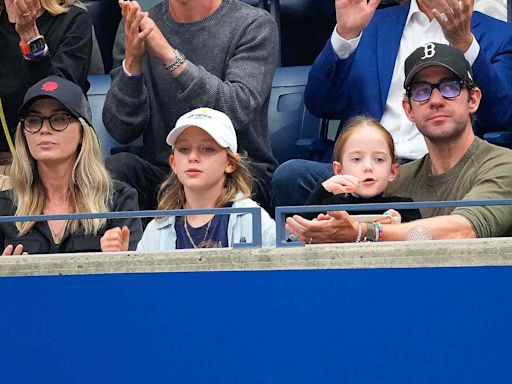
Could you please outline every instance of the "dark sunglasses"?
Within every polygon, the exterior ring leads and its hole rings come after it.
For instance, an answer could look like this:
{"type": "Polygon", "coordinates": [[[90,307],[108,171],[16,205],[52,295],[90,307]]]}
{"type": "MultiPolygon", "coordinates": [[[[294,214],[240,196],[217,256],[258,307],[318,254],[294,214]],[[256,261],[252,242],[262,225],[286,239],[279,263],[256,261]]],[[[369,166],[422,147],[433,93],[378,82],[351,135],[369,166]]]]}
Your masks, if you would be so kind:
{"type": "Polygon", "coordinates": [[[423,102],[429,100],[431,96],[434,89],[438,89],[442,96],[449,99],[454,98],[459,96],[464,85],[464,81],[460,79],[454,79],[450,80],[446,80],[439,82],[441,83],[433,84],[426,82],[419,82],[411,84],[407,89],[407,94],[410,99],[416,102],[423,102]]]}

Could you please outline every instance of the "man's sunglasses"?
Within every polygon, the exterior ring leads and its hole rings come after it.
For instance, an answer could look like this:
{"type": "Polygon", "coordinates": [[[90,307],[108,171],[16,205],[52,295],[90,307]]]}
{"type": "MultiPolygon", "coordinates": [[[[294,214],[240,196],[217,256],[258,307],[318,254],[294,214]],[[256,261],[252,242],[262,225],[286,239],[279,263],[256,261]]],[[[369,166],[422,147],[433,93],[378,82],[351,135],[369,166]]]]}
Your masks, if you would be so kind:
{"type": "Polygon", "coordinates": [[[462,88],[465,84],[464,80],[458,79],[453,79],[451,80],[446,80],[439,82],[441,83],[433,84],[426,82],[419,82],[411,84],[407,89],[407,94],[410,99],[416,102],[423,102],[429,100],[431,96],[434,89],[438,89],[442,96],[449,99],[457,97],[460,95],[462,88]]]}

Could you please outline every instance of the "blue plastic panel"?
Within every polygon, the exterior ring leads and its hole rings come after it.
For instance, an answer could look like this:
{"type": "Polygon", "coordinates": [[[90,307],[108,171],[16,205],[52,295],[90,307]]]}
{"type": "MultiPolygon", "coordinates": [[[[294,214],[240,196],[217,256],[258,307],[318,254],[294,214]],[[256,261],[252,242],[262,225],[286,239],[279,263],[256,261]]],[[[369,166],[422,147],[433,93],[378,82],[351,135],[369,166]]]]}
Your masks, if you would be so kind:
{"type": "Polygon", "coordinates": [[[511,383],[510,350],[512,343],[512,267],[488,267],[481,268],[341,270],[138,274],[8,278],[0,279],[2,306],[0,313],[0,368],[2,384],[27,383],[281,383],[511,383]]]}

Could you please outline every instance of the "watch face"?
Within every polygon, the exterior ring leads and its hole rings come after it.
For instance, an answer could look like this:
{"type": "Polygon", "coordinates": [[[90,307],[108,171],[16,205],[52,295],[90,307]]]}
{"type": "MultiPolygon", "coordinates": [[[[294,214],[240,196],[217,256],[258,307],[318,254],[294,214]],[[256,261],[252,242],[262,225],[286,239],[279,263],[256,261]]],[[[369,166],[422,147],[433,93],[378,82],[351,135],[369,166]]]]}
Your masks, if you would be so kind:
{"type": "Polygon", "coordinates": [[[33,55],[41,52],[44,51],[45,47],[45,41],[43,37],[39,37],[34,40],[29,42],[29,49],[31,54],[33,55]]]}

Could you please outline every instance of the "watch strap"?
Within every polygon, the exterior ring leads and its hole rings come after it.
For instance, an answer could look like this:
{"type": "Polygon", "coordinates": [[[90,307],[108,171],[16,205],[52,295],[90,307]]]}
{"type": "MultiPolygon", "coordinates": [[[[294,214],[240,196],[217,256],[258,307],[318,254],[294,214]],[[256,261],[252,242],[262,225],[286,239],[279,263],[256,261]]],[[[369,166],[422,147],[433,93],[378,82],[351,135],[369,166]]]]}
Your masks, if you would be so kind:
{"type": "Polygon", "coordinates": [[[20,41],[19,46],[24,59],[28,60],[33,61],[37,60],[44,56],[46,56],[49,50],[44,38],[41,34],[32,38],[28,42],[20,41]],[[33,42],[40,40],[44,44],[43,49],[36,52],[32,52],[30,47],[33,42]]]}

